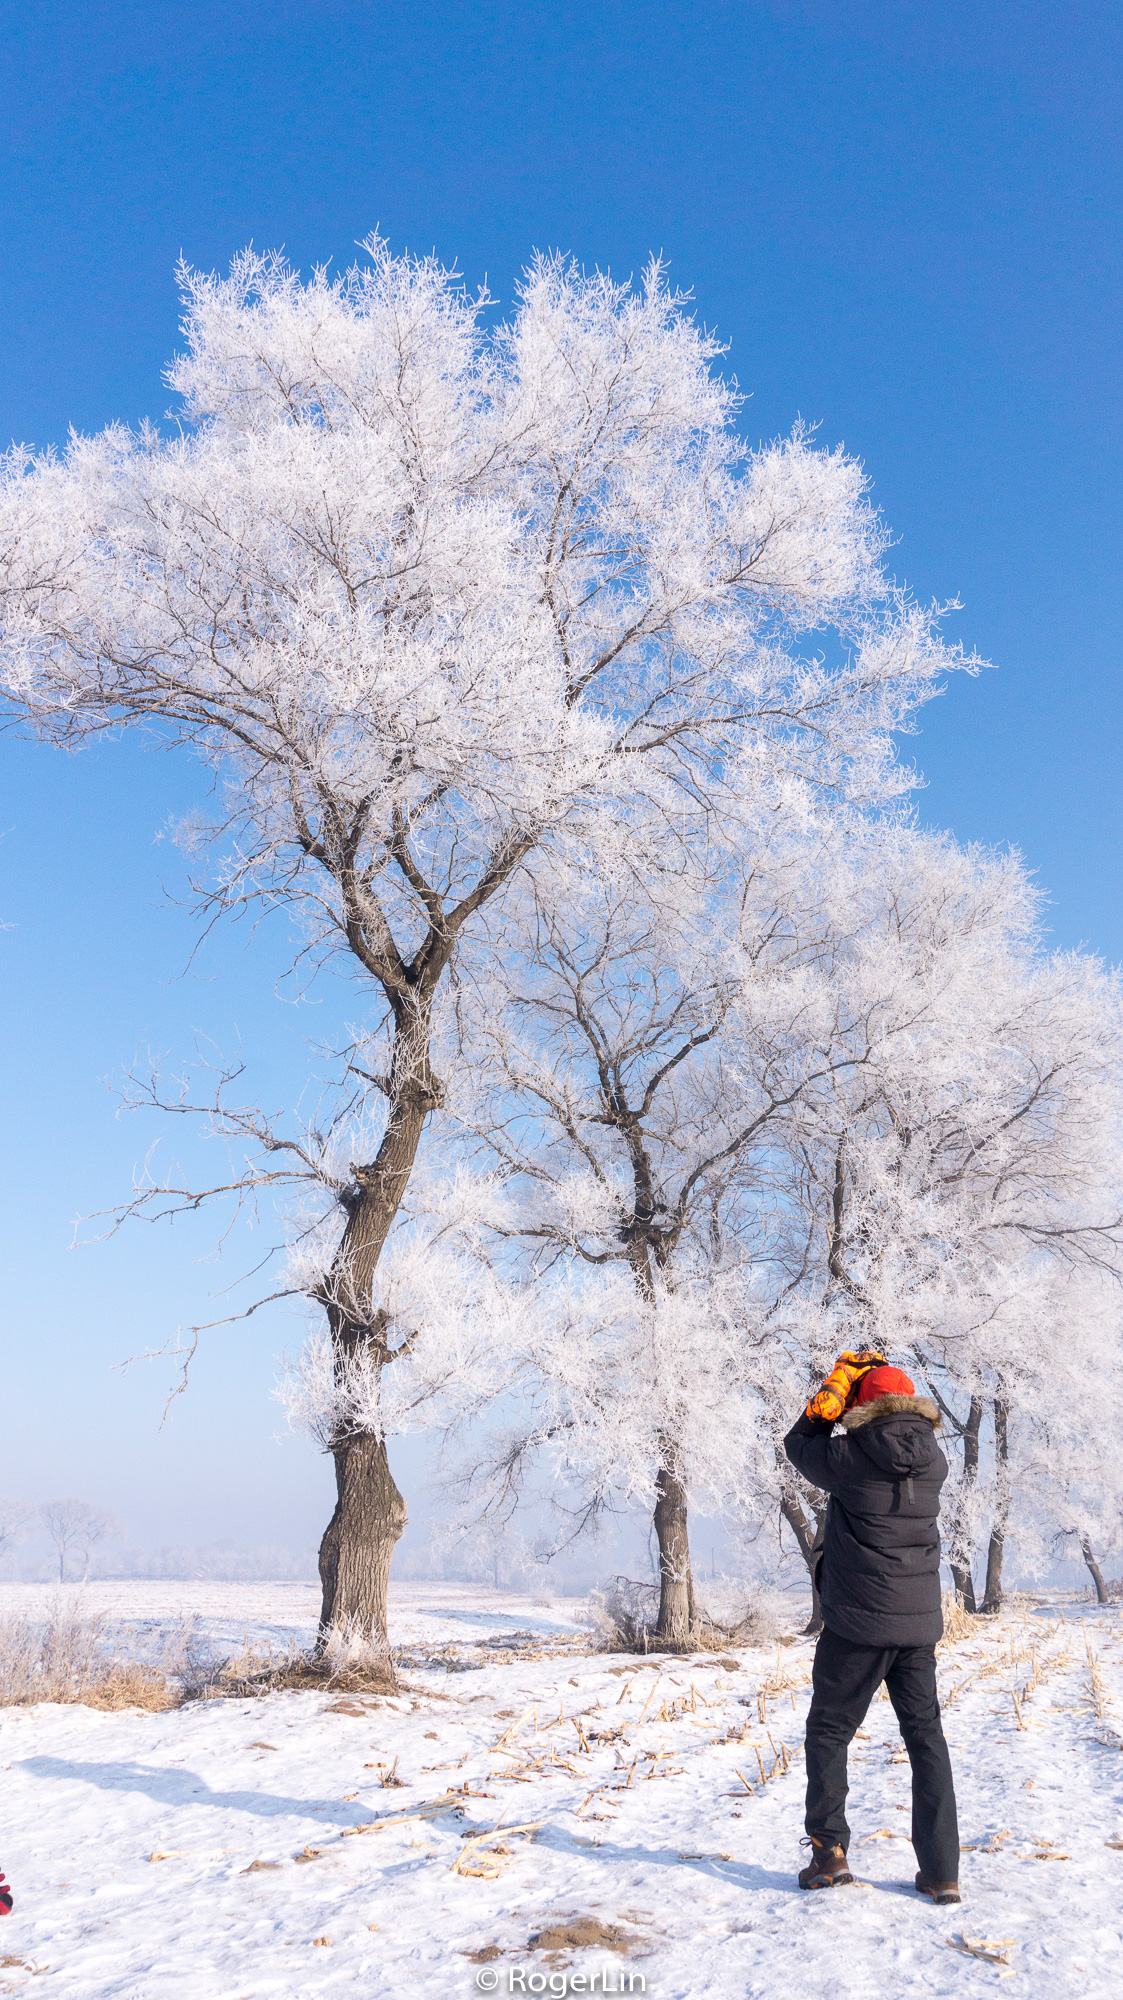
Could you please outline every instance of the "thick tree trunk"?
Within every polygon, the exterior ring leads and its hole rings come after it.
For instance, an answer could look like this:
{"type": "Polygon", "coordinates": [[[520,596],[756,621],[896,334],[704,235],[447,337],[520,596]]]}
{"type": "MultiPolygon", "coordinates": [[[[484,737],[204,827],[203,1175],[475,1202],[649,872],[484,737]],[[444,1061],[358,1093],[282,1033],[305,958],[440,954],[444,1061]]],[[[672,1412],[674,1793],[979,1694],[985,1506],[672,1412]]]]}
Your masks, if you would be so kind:
{"type": "Polygon", "coordinates": [[[318,1553],[322,1590],[321,1633],[357,1641],[366,1656],[362,1664],[381,1670],[389,1683],[394,1680],[389,1650],[387,1612],[389,1573],[392,1553],[406,1522],[406,1506],[390,1472],[385,1441],[368,1434],[352,1439],[334,1452],[338,1500],[318,1553]]]}
{"type": "Polygon", "coordinates": [[[681,1477],[677,1454],[673,1446],[669,1446],[656,1476],[657,1497],[653,1520],[659,1555],[660,1604],[652,1639],[659,1648],[666,1650],[690,1650],[695,1628],[694,1594],[689,1542],[687,1497],[681,1477]]]}
{"type": "Polygon", "coordinates": [[[1002,1397],[996,1397],[994,1404],[994,1421],[996,1476],[996,1504],[988,1548],[985,1592],[981,1608],[984,1613],[994,1613],[1002,1608],[1002,1573],[1005,1533],[1009,1509],[1008,1451],[1008,1405],[1002,1397]]]}
{"type": "MultiPolygon", "coordinates": [[[[428,1064],[428,999],[414,994],[395,1008],[395,1033],[389,1081],[390,1116],[373,1164],[352,1169],[357,1191],[324,1293],[338,1382],[352,1363],[365,1358],[377,1373],[393,1360],[387,1349],[385,1315],[373,1309],[373,1275],[409,1180],[427,1115],[440,1101],[440,1090],[428,1064]]],[[[339,1430],[332,1441],[339,1499],[320,1548],[319,1566],[323,1590],[319,1647],[321,1653],[334,1642],[363,1642],[377,1666],[390,1676],[387,1600],[390,1561],[406,1519],[405,1505],[390,1472],[384,1439],[371,1432],[339,1430]]]]}
{"type": "Polygon", "coordinates": [[[1102,1605],[1109,1603],[1108,1593],[1102,1573],[1091,1548],[1089,1536],[1081,1536],[1080,1546],[1082,1556],[1092,1578],[1096,1593],[1097,1602],[1102,1605]]]}
{"type": "Polygon", "coordinates": [[[971,1495],[977,1482],[979,1459],[979,1440],[983,1409],[982,1398],[973,1395],[970,1404],[968,1417],[962,1432],[964,1459],[964,1490],[949,1533],[949,1564],[957,1597],[963,1608],[973,1614],[978,1610],[969,1560],[970,1544],[966,1518],[971,1495]]]}

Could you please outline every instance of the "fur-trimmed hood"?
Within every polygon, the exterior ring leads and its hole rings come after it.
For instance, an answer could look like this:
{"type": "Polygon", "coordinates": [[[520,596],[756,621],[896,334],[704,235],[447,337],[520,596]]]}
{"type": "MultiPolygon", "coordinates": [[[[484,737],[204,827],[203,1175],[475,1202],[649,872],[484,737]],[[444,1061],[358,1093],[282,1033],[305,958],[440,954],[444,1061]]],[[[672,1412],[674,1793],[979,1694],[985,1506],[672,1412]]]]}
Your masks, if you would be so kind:
{"type": "Polygon", "coordinates": [[[930,1398],[918,1395],[888,1394],[854,1407],[843,1415],[840,1422],[847,1431],[856,1430],[876,1419],[902,1415],[913,1415],[924,1418],[937,1430],[941,1425],[941,1415],[937,1405],[930,1398]]]}

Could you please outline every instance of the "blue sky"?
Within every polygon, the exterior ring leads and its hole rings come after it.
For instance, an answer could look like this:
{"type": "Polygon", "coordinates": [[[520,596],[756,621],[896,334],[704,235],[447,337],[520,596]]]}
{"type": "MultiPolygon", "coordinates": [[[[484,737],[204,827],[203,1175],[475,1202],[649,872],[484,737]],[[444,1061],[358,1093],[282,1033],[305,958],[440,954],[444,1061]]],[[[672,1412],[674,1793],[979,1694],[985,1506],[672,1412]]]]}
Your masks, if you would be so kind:
{"type": "MultiPolygon", "coordinates": [[[[435,250],[504,299],[533,247],[559,247],[622,276],[659,249],[729,346],[752,441],[808,417],[863,458],[898,542],[894,565],[920,595],[963,599],[953,630],[998,668],[930,708],[913,749],[928,781],[920,814],[968,839],[1017,844],[1051,893],[1054,939],[1123,959],[1119,705],[1121,9],[1111,4],[847,4],[451,5],[269,4],[179,6],[0,2],[0,436],[40,444],[168,407],[160,373],[177,340],[176,257],[220,267],[243,245],[285,246],[293,262],[350,261],[356,240],[378,226],[396,249],[435,250]]],[[[224,936],[181,978],[193,937],[180,861],[159,830],[197,791],[195,770],[118,743],[73,758],[9,741],[0,747],[4,1106],[4,1465],[0,1488],[34,1499],[71,1489],[122,1511],[134,1541],[316,1542],[329,1502],[328,1470],[302,1442],[275,1439],[271,1358],[301,1330],[278,1314],[208,1340],[190,1393],[159,1432],[165,1370],[110,1365],[215,1308],[209,1295],[234,1272],[205,1262],[211,1232],[131,1230],[109,1244],[69,1255],[70,1218],[116,1199],[152,1134],[116,1120],[103,1082],[144,1046],[186,1054],[194,1030],[250,1048],[278,1102],[298,1088],[309,1021],[274,997],[271,941],[224,936]]]]}

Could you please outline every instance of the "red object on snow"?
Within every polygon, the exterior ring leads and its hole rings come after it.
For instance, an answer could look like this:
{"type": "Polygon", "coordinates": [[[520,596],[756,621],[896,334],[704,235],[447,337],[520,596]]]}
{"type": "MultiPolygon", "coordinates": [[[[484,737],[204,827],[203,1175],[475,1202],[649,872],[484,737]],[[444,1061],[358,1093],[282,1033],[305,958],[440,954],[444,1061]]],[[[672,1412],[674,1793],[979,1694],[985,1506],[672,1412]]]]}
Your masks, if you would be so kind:
{"type": "Polygon", "coordinates": [[[13,1906],[13,1898],[11,1890],[6,1882],[2,1871],[0,1871],[0,1916],[10,1913],[13,1906]]]}
{"type": "Polygon", "coordinates": [[[903,1371],[890,1365],[880,1365],[869,1370],[862,1378],[856,1401],[859,1405],[866,1404],[883,1396],[892,1395],[914,1396],[916,1392],[914,1383],[903,1371]]]}

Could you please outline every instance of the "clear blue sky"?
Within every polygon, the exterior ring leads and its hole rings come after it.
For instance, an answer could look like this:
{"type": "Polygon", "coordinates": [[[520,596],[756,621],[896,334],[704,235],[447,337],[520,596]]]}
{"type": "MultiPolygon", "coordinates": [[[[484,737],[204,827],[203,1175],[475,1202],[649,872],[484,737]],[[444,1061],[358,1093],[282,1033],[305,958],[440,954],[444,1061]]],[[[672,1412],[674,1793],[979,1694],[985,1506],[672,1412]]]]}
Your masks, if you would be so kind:
{"type": "MultiPolygon", "coordinates": [[[[355,242],[377,225],[397,249],[435,250],[505,300],[530,249],[555,246],[624,275],[661,249],[707,322],[728,338],[753,440],[808,417],[863,458],[899,543],[895,566],[921,596],[961,596],[956,633],[999,667],[931,709],[914,750],[929,782],[921,813],[965,838],[1017,843],[1052,894],[1054,938],[1123,958],[1119,770],[1121,52],[1123,9],[1104,0],[778,4],[356,4],[12,4],[0,3],[0,435],[38,444],[167,408],[159,373],[176,342],[175,258],[221,267],[245,243],[285,247],[295,263],[351,259],[355,242]]],[[[159,1434],[160,1371],[111,1372],[110,1363],[213,1309],[205,1227],[173,1239],[137,1228],[109,1246],[68,1255],[70,1217],[117,1198],[147,1139],[117,1122],[101,1082],[144,1044],[185,1052],[193,1027],[253,1049],[277,1102],[298,1087],[307,1022],[273,998],[269,941],[220,940],[184,981],[193,924],[160,890],[184,890],[177,853],[155,839],[166,813],[194,796],[193,770],[118,744],[75,758],[8,743],[1,748],[0,949],[5,1007],[3,1462],[0,1487],[32,1499],[71,1489],[123,1511],[134,1541],[315,1542],[328,1507],[327,1470],[301,1442],[274,1443],[272,1357],[300,1328],[277,1317],[210,1339],[191,1394],[159,1434]]]]}

